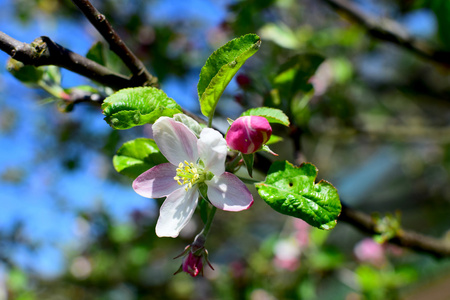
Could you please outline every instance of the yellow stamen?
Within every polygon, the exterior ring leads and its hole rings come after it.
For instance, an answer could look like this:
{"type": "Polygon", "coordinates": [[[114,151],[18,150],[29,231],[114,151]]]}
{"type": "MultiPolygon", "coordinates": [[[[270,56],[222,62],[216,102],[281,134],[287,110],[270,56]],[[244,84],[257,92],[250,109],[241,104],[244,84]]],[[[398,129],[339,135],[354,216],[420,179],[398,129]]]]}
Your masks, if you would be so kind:
{"type": "Polygon", "coordinates": [[[177,169],[176,170],[176,175],[173,179],[180,185],[186,185],[185,189],[186,191],[193,187],[196,184],[201,181],[204,181],[205,176],[203,173],[203,169],[198,167],[197,165],[191,162],[190,163],[185,160],[184,163],[180,162],[177,169]]]}

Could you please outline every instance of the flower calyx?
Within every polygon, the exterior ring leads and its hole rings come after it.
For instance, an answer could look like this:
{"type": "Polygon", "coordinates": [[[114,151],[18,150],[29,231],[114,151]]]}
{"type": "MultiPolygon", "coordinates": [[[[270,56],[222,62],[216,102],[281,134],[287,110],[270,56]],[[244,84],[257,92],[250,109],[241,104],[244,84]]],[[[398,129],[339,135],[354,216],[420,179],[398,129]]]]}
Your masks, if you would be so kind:
{"type": "Polygon", "coordinates": [[[204,246],[200,246],[196,244],[196,240],[192,244],[187,246],[182,253],[174,258],[184,257],[181,265],[178,270],[174,274],[174,275],[179,273],[184,272],[188,274],[193,277],[197,277],[200,273],[203,277],[203,268],[206,263],[213,271],[214,269],[208,259],[208,251],[204,246]]]}

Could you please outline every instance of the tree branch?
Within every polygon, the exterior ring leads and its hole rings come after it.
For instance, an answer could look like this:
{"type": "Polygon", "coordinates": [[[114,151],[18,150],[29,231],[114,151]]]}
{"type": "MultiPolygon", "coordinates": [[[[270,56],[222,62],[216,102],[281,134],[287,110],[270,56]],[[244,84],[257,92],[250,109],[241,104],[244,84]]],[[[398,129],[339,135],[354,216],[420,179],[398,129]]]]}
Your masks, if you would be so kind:
{"type": "MultiPolygon", "coordinates": [[[[430,254],[438,258],[446,257],[450,257],[450,243],[445,241],[430,237],[414,232],[400,229],[393,238],[389,240],[389,243],[395,244],[404,247],[409,248],[416,251],[430,254]]],[[[376,224],[373,218],[369,215],[351,208],[345,205],[343,205],[341,214],[339,220],[350,224],[364,232],[371,235],[375,235],[381,233],[376,230],[376,224]]]]}
{"type": "Polygon", "coordinates": [[[135,54],[130,50],[114,30],[108,20],[87,0],[71,0],[80,9],[90,22],[105,39],[108,43],[112,51],[117,54],[133,74],[133,80],[138,81],[140,86],[157,86],[158,84],[157,78],[152,76],[145,67],[141,60],[139,60],[135,54]]]}
{"type": "Polygon", "coordinates": [[[385,18],[376,18],[365,13],[347,0],[323,0],[336,10],[344,13],[353,20],[366,28],[369,34],[378,39],[390,42],[407,49],[422,57],[440,64],[450,67],[450,52],[446,51],[436,50],[425,42],[413,38],[402,25],[392,20],[385,18]]]}
{"type": "Polygon", "coordinates": [[[13,58],[27,65],[40,66],[49,65],[53,65],[61,67],[98,82],[103,85],[108,86],[116,90],[129,87],[139,86],[139,83],[134,80],[117,73],[113,72],[107,68],[87,58],[69,50],[52,41],[50,38],[43,36],[36,39],[30,44],[20,42],[0,31],[0,49],[8,54],[13,58]]]}

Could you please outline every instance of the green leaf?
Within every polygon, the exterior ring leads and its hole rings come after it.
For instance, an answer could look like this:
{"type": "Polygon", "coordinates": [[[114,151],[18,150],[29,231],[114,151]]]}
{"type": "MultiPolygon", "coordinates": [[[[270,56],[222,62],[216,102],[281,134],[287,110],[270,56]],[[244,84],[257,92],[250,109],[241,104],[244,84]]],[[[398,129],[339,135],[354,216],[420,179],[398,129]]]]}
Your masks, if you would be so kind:
{"type": "Polygon", "coordinates": [[[267,145],[269,145],[277,143],[283,141],[283,138],[279,136],[272,134],[269,140],[266,144],[267,145]]]}
{"type": "Polygon", "coordinates": [[[140,138],[124,143],[113,158],[113,164],[117,172],[130,177],[134,179],[141,174],[151,168],[159,164],[167,162],[167,159],[160,153],[159,149],[154,140],[143,138],[140,138]]]}
{"type": "Polygon", "coordinates": [[[450,30],[449,32],[450,24],[450,20],[449,16],[450,12],[450,1],[446,0],[434,0],[430,2],[431,8],[435,13],[438,25],[438,35],[441,41],[446,49],[450,49],[450,30]]]}
{"type": "Polygon", "coordinates": [[[202,114],[209,118],[212,118],[218,101],[226,87],[233,77],[242,66],[248,58],[258,51],[261,41],[258,35],[254,34],[248,34],[232,40],[214,52],[207,60],[201,71],[198,86],[198,93],[202,114]]]}
{"type": "Polygon", "coordinates": [[[245,154],[241,153],[242,157],[247,169],[249,176],[252,177],[252,175],[254,160],[255,155],[254,153],[250,154],[245,154]]]}
{"type": "Polygon", "coordinates": [[[182,109],[174,100],[170,98],[161,90],[151,87],[139,87],[133,88],[123,89],[106,98],[102,104],[103,114],[106,115],[105,120],[109,125],[115,129],[128,129],[137,126],[155,122],[159,117],[164,116],[172,117],[174,114],[181,113],[182,109]]]}
{"type": "Polygon", "coordinates": [[[86,57],[102,65],[107,67],[112,70],[117,72],[121,72],[124,66],[124,65],[120,58],[113,52],[102,42],[95,42],[91,47],[86,55],[86,57]]]}
{"type": "Polygon", "coordinates": [[[268,23],[262,27],[259,31],[264,40],[268,40],[272,41],[281,47],[294,50],[298,49],[302,46],[302,42],[297,36],[295,32],[293,32],[291,28],[285,24],[281,23],[279,24],[272,23],[268,23]]]}
{"type": "Polygon", "coordinates": [[[323,180],[315,184],[318,170],[313,164],[307,163],[303,163],[300,167],[296,167],[287,162],[275,162],[270,168],[265,181],[255,185],[259,194],[266,203],[270,205],[273,209],[283,214],[303,219],[309,224],[318,228],[328,230],[334,228],[341,210],[341,205],[337,191],[333,185],[328,182],[323,180]]]}
{"type": "Polygon", "coordinates": [[[43,80],[45,80],[49,85],[53,85],[60,86],[62,77],[60,68],[55,66],[46,66],[44,75],[43,80]]]}
{"type": "Polygon", "coordinates": [[[313,87],[309,82],[309,80],[315,73],[320,65],[324,60],[323,56],[316,54],[300,54],[291,58],[281,66],[276,77],[274,79],[274,83],[278,88],[279,90],[284,92],[285,96],[289,99],[299,91],[306,92],[311,91],[313,87]]]}
{"type": "Polygon", "coordinates": [[[105,50],[104,49],[103,43],[99,42],[97,42],[93,44],[86,55],[87,58],[96,62],[101,65],[106,66],[105,50]]]}
{"type": "Polygon", "coordinates": [[[24,65],[23,63],[12,58],[10,58],[7,63],[7,70],[17,79],[24,83],[29,84],[37,84],[43,78],[45,69],[44,67],[36,67],[29,65],[24,65]]]}
{"type": "Polygon", "coordinates": [[[306,93],[299,93],[297,94],[291,99],[290,106],[291,113],[295,122],[298,125],[305,126],[307,125],[311,116],[311,112],[308,106],[308,104],[313,97],[314,95],[314,91],[312,90],[306,93]]]}
{"type": "Polygon", "coordinates": [[[384,243],[396,236],[398,232],[401,228],[401,221],[400,223],[401,216],[399,212],[394,215],[390,214],[386,214],[386,216],[382,217],[376,215],[372,217],[375,223],[375,231],[379,233],[374,236],[374,240],[379,243],[384,243]]]}
{"type": "Polygon", "coordinates": [[[290,123],[288,118],[286,114],[281,110],[273,108],[265,107],[260,107],[256,108],[250,109],[242,113],[241,116],[260,116],[265,117],[268,121],[270,123],[276,123],[281,124],[285,126],[289,126],[290,123]]]}
{"type": "Polygon", "coordinates": [[[173,118],[174,120],[182,123],[188,127],[190,129],[199,137],[201,132],[205,126],[203,128],[197,121],[190,117],[184,114],[177,114],[173,116],[173,118]]]}

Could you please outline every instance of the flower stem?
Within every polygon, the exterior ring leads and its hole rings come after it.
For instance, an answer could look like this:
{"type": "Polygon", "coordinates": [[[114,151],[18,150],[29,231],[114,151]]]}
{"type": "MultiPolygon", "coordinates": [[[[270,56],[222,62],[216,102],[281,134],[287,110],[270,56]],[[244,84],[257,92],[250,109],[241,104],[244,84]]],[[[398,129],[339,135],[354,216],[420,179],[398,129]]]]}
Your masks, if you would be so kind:
{"type": "Polygon", "coordinates": [[[196,251],[199,249],[203,248],[206,241],[206,238],[209,232],[215,213],[217,209],[214,205],[208,215],[208,218],[206,223],[204,227],[200,233],[194,238],[194,242],[191,244],[192,248],[192,251],[196,251]]]}
{"type": "Polygon", "coordinates": [[[214,206],[213,205],[208,217],[207,221],[202,231],[202,235],[203,233],[205,237],[206,237],[209,232],[210,228],[216,212],[217,208],[214,206]]]}
{"type": "Polygon", "coordinates": [[[241,157],[238,153],[230,162],[226,163],[226,171],[233,173],[234,173],[238,170],[238,166],[240,169],[241,157]]]}
{"type": "Polygon", "coordinates": [[[211,115],[208,119],[208,126],[207,124],[208,128],[212,128],[212,119],[213,119],[211,115]]]}

